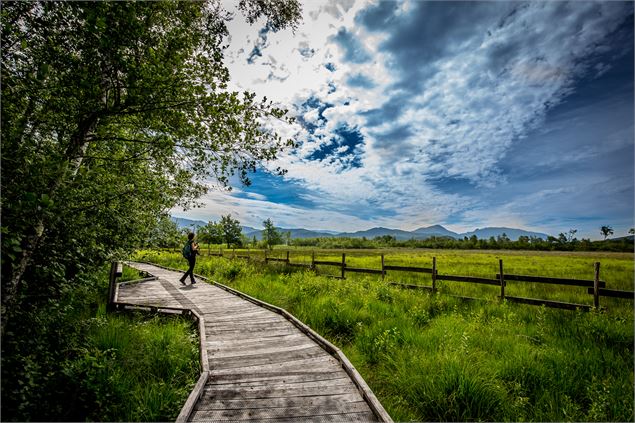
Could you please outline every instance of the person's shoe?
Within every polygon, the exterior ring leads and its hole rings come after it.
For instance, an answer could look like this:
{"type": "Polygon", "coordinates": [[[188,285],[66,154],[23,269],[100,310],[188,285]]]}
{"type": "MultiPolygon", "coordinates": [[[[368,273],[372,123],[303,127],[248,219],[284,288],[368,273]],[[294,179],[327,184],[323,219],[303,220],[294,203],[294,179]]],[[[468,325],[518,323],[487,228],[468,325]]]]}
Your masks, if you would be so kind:
{"type": "Polygon", "coordinates": [[[184,279],[179,279],[182,285],[186,285],[184,279]]]}
{"type": "Polygon", "coordinates": [[[197,283],[196,282],[195,280],[194,280],[193,279],[191,283],[192,285],[197,283]]]}

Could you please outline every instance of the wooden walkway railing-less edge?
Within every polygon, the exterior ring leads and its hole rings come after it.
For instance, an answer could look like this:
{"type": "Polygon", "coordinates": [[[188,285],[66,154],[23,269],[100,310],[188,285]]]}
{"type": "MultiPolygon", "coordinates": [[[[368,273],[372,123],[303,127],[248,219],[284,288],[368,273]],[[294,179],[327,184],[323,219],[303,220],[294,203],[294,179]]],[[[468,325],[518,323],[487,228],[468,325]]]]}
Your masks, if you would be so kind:
{"type": "MultiPolygon", "coordinates": [[[[142,310],[172,314],[179,313],[193,318],[198,322],[200,359],[202,372],[194,388],[188,397],[177,418],[176,422],[187,422],[202,394],[210,373],[206,345],[205,323],[203,317],[194,310],[175,307],[141,305],[122,302],[118,301],[119,285],[139,283],[158,279],[152,276],[137,280],[124,282],[117,284],[115,278],[121,275],[121,267],[114,263],[111,272],[109,298],[109,308],[114,309],[142,310]]],[[[391,418],[362,377],[345,355],[335,346],[284,309],[267,303],[200,275],[196,274],[197,278],[204,280],[226,291],[264,308],[281,315],[314,341],[340,362],[343,369],[349,376],[368,405],[379,421],[386,422],[392,422],[391,418]]],[[[153,263],[145,262],[138,262],[159,267],[167,270],[184,273],[182,270],[171,268],[153,263]]]]}

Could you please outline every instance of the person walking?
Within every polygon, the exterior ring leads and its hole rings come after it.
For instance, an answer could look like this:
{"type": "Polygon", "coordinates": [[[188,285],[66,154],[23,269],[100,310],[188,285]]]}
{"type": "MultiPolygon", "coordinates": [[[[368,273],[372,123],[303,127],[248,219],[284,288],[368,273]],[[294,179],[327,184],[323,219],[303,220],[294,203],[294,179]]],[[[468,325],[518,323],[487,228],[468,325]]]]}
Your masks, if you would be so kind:
{"type": "Polygon", "coordinates": [[[185,286],[185,280],[189,274],[191,281],[192,285],[196,283],[194,276],[194,269],[196,261],[196,255],[199,253],[198,248],[198,244],[194,240],[195,234],[190,232],[188,235],[188,239],[184,247],[182,253],[184,258],[188,260],[189,267],[187,272],[180,278],[180,282],[185,286]]]}

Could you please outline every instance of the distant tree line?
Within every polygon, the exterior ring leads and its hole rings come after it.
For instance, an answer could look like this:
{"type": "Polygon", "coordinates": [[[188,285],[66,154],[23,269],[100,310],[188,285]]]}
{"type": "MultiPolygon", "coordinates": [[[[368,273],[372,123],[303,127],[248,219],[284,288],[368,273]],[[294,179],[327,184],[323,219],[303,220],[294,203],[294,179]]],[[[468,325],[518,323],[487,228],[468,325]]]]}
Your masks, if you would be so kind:
{"type": "Polygon", "coordinates": [[[585,238],[579,240],[573,236],[577,231],[573,230],[566,234],[561,233],[558,237],[548,236],[546,240],[538,237],[521,236],[513,241],[505,234],[487,239],[479,239],[475,235],[461,239],[456,239],[449,237],[433,237],[423,240],[416,239],[398,240],[393,236],[389,235],[380,236],[370,239],[364,238],[342,238],[330,237],[295,239],[291,241],[290,245],[297,246],[323,248],[390,248],[394,247],[413,248],[458,249],[497,249],[551,251],[599,251],[632,252],[634,246],[632,237],[615,240],[592,241],[585,238]]]}

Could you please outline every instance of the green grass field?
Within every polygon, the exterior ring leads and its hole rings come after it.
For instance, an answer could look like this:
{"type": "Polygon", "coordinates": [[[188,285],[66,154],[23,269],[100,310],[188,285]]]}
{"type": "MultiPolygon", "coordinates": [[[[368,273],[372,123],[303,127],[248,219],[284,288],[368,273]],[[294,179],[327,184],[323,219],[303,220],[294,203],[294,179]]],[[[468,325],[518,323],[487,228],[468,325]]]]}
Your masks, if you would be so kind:
{"type": "MultiPolygon", "coordinates": [[[[430,276],[399,272],[389,273],[385,281],[376,275],[348,274],[344,281],[306,271],[290,270],[281,265],[267,266],[247,260],[200,257],[195,271],[270,303],[283,307],[340,347],[363,376],[395,421],[633,421],[633,354],[634,332],[632,300],[601,298],[606,309],[599,312],[569,311],[495,301],[499,288],[465,283],[442,282],[438,294],[400,289],[386,284],[392,281],[430,285],[430,276]],[[476,296],[485,301],[463,301],[448,294],[476,296]]],[[[498,259],[504,259],[505,273],[588,279],[593,279],[593,262],[601,261],[601,277],[611,289],[633,290],[633,254],[586,254],[494,251],[384,250],[386,264],[430,267],[432,258],[436,256],[439,273],[493,278],[498,270],[498,259]]],[[[509,294],[593,304],[584,288],[509,283],[509,294]]],[[[380,268],[380,260],[377,251],[346,251],[348,267],[380,268]]],[[[139,252],[135,258],[183,269],[186,263],[177,253],[139,252]]],[[[292,251],[291,262],[310,262],[311,251],[292,251]]],[[[318,260],[341,260],[341,251],[318,251],[318,260]]],[[[274,250],[273,255],[285,258],[286,252],[274,250]]],[[[338,268],[326,269],[335,275],[338,268]]]]}

